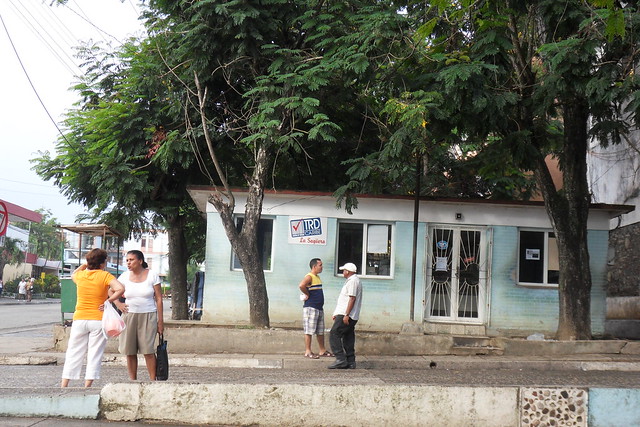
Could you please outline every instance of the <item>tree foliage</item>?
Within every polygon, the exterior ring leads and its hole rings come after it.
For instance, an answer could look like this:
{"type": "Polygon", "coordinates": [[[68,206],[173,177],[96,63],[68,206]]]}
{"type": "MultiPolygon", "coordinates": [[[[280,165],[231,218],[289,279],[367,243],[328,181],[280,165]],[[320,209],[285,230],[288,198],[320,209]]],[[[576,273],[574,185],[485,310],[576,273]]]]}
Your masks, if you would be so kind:
{"type": "Polygon", "coordinates": [[[388,41],[393,40],[402,20],[388,2],[369,1],[341,2],[265,0],[259,3],[214,1],[200,2],[158,0],[149,2],[151,12],[148,16],[152,33],[167,49],[167,67],[187,87],[188,101],[184,104],[188,114],[195,110],[201,121],[193,121],[192,135],[205,139],[212,162],[211,182],[216,188],[209,199],[219,213],[231,245],[243,268],[248,288],[251,324],[261,327],[269,326],[267,289],[257,250],[256,239],[264,191],[267,185],[301,185],[300,177],[313,177],[318,187],[336,181],[330,171],[340,169],[335,154],[358,148],[363,134],[367,136],[370,125],[363,115],[366,105],[355,88],[368,84],[374,77],[378,62],[388,62],[388,41]],[[241,178],[249,191],[241,230],[237,229],[234,215],[237,203],[230,184],[241,178]],[[289,172],[282,163],[296,165],[289,172]],[[320,166],[315,163],[324,158],[328,160],[320,166]],[[323,170],[319,173],[312,172],[319,167],[323,170]]]}
{"type": "Polygon", "coordinates": [[[20,265],[24,260],[25,255],[24,252],[24,248],[22,248],[22,243],[20,240],[5,236],[3,244],[0,248],[0,279],[4,278],[3,277],[3,273],[5,265],[20,265]]]}
{"type": "Polygon", "coordinates": [[[137,235],[143,231],[156,229],[158,225],[168,230],[170,241],[169,265],[175,281],[172,285],[173,318],[187,319],[186,264],[192,253],[199,252],[201,259],[203,240],[198,233],[188,233],[195,238],[187,243],[185,232],[189,223],[192,230],[203,230],[204,220],[194,207],[185,187],[191,183],[199,183],[201,173],[193,153],[192,142],[185,134],[186,125],[182,113],[181,98],[184,92],[174,90],[170,80],[165,78],[167,71],[155,43],[150,40],[132,40],[115,51],[104,50],[95,45],[84,47],[78,54],[84,61],[85,74],[74,88],[80,97],[80,101],[67,115],[65,120],[66,132],[58,141],[56,157],[44,152],[36,161],[36,172],[45,179],[53,179],[67,197],[92,209],[93,215],[91,219],[106,223],[128,235],[137,235]]]}
{"type": "Polygon", "coordinates": [[[401,105],[404,99],[420,100],[413,109],[406,108],[394,137],[410,132],[414,142],[410,145],[416,153],[429,152],[442,141],[449,147],[469,147],[480,164],[479,175],[495,177],[532,171],[538,189],[542,194],[558,243],[560,257],[559,312],[558,339],[587,339],[591,337],[590,308],[591,279],[587,243],[587,219],[590,201],[586,172],[586,152],[590,138],[596,138],[604,144],[619,142],[638,121],[640,93],[635,73],[638,57],[639,16],[636,3],[568,1],[503,1],[408,3],[406,12],[416,31],[406,59],[397,63],[399,73],[408,68],[407,76],[417,76],[419,89],[413,86],[409,94],[389,100],[390,105],[401,105]],[[563,175],[562,189],[555,189],[546,161],[547,156],[558,158],[563,175]],[[415,111],[422,112],[422,121],[409,120],[415,111]]]}
{"type": "Polygon", "coordinates": [[[29,231],[29,241],[30,251],[34,253],[39,257],[51,260],[59,260],[62,252],[62,236],[57,226],[59,225],[56,218],[54,217],[49,209],[39,209],[35,210],[42,215],[42,221],[39,223],[33,222],[29,223],[19,222],[14,225],[29,231]]]}

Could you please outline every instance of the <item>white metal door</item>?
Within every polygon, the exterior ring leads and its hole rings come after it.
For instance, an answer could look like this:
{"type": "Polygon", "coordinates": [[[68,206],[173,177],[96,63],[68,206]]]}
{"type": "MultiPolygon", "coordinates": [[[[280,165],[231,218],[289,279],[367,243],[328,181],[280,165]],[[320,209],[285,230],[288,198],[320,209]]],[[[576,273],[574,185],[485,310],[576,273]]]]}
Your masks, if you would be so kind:
{"type": "Polygon", "coordinates": [[[432,320],[455,321],[463,323],[484,323],[484,311],[486,305],[487,285],[487,233],[485,228],[474,228],[446,226],[430,227],[428,246],[427,282],[425,300],[425,320],[432,320]]]}

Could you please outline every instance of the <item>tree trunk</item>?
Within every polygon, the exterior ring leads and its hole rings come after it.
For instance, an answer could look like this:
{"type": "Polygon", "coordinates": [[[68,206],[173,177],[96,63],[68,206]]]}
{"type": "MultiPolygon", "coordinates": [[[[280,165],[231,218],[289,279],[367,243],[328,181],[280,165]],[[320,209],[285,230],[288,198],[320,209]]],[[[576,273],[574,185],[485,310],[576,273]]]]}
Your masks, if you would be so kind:
{"type": "Polygon", "coordinates": [[[556,338],[560,340],[574,340],[591,339],[591,315],[590,310],[592,281],[591,277],[587,239],[587,223],[590,201],[586,167],[588,108],[582,99],[573,99],[565,104],[563,117],[564,123],[564,139],[560,162],[563,175],[563,187],[559,192],[555,189],[548,169],[543,158],[539,158],[536,176],[544,197],[546,210],[552,222],[557,241],[559,256],[559,320],[556,338]]]}
{"type": "Polygon", "coordinates": [[[169,260],[169,266],[171,281],[172,319],[177,320],[188,320],[187,263],[189,255],[187,248],[186,239],[184,234],[185,218],[179,215],[168,215],[166,219],[168,224],[169,260]]]}
{"type": "Polygon", "coordinates": [[[249,191],[245,207],[245,212],[242,229],[238,232],[233,214],[234,206],[225,202],[219,192],[210,197],[210,201],[219,213],[220,217],[233,250],[241,264],[247,285],[249,304],[250,324],[261,329],[270,327],[268,296],[265,277],[258,251],[257,240],[258,225],[261,215],[265,184],[272,157],[270,150],[263,144],[256,149],[255,164],[252,175],[249,179],[249,191]]]}

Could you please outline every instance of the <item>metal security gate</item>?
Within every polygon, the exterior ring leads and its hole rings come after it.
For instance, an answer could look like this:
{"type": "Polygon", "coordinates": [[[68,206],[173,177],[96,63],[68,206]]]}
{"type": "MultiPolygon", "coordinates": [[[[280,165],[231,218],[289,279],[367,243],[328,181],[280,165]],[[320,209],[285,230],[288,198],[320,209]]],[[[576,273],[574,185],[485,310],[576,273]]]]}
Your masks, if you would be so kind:
{"type": "Polygon", "coordinates": [[[427,283],[425,299],[425,320],[457,321],[463,323],[484,323],[487,291],[487,271],[488,259],[487,230],[483,228],[449,227],[444,226],[429,228],[427,283]]]}

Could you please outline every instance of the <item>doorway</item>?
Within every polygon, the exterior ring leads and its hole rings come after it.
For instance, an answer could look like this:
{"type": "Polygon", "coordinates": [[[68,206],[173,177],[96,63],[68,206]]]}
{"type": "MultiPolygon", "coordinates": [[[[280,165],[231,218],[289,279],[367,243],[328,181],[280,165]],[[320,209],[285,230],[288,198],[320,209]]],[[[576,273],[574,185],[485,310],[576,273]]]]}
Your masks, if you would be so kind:
{"type": "Polygon", "coordinates": [[[488,251],[488,232],[486,228],[442,226],[437,226],[429,228],[428,241],[428,258],[426,280],[427,280],[424,319],[432,321],[444,321],[476,324],[485,322],[485,311],[487,303],[488,251]]]}

